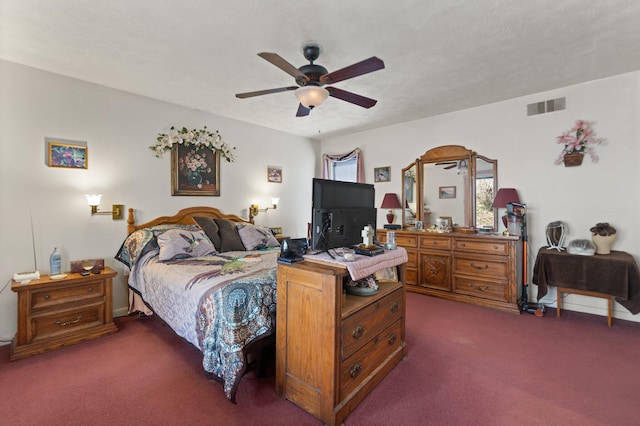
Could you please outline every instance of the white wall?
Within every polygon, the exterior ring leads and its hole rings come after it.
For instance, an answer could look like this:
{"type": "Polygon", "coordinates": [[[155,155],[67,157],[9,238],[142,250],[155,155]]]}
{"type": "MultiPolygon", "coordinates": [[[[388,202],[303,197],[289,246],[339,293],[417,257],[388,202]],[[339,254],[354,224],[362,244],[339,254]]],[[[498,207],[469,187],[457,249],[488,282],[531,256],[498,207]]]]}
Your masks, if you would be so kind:
{"type": "MultiPolygon", "coordinates": [[[[100,209],[109,211],[113,203],[135,208],[138,223],[174,213],[181,208],[197,205],[215,206],[225,212],[247,217],[247,208],[254,200],[263,206],[270,204],[271,196],[280,197],[278,208],[258,215],[255,223],[282,227],[287,236],[305,236],[311,208],[311,181],[319,167],[319,143],[291,135],[88,83],[0,60],[0,267],[1,287],[9,281],[14,272],[33,270],[30,214],[33,218],[37,266],[41,273],[49,272],[49,255],[56,245],[62,253],[63,270],[68,270],[70,260],[103,257],[107,265],[119,272],[114,284],[114,308],[116,315],[126,314],[126,281],[122,265],[113,259],[126,234],[126,220],[113,221],[110,216],[91,216],[83,193],[104,193],[100,209]],[[221,197],[171,196],[170,155],[158,160],[149,148],[159,132],[165,132],[172,126],[218,129],[226,141],[237,148],[237,160],[233,163],[221,162],[221,197]],[[88,146],[88,170],[51,168],[45,165],[45,137],[86,141],[88,146]],[[283,167],[283,183],[268,183],[265,178],[267,165],[283,167]]],[[[8,285],[0,294],[0,340],[11,340],[16,330],[16,296],[8,285]]]]}
{"type": "MultiPolygon", "coordinates": [[[[375,183],[377,203],[381,202],[384,192],[402,193],[401,169],[433,147],[452,144],[462,145],[483,155],[498,160],[498,186],[517,188],[521,201],[527,205],[529,232],[529,280],[537,251],[545,244],[545,226],[552,221],[561,220],[567,223],[570,231],[568,241],[578,238],[590,238],[589,228],[599,222],[609,222],[618,230],[618,237],[612,249],[629,252],[638,260],[640,256],[640,234],[638,226],[640,167],[640,71],[605,79],[416,121],[322,141],[322,152],[347,152],[356,147],[363,149],[367,182],[373,183],[374,167],[391,166],[391,182],[375,183]],[[595,148],[601,159],[597,164],[586,158],[582,166],[570,168],[553,164],[563,146],[556,144],[555,137],[570,129],[577,118],[593,122],[596,133],[607,140],[607,145],[595,148]],[[526,117],[526,104],[563,97],[567,98],[567,110],[530,117],[526,117]]],[[[568,309],[606,315],[606,300],[569,295],[565,303],[568,309]]],[[[634,316],[616,303],[614,315],[619,318],[640,322],[640,315],[634,316]]],[[[553,289],[544,301],[555,302],[556,295],[553,289]]],[[[379,209],[378,222],[384,223],[385,210],[379,209]]],[[[533,301],[538,289],[532,285],[533,301]]]]}

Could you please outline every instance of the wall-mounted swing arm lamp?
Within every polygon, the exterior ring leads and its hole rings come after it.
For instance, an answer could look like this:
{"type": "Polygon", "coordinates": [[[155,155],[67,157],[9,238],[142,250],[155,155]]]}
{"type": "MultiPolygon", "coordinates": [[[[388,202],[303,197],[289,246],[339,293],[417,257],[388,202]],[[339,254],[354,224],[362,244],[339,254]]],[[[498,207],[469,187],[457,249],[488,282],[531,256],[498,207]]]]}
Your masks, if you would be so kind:
{"type": "Polygon", "coordinates": [[[108,212],[106,211],[103,212],[98,209],[102,195],[103,194],[85,194],[86,199],[88,204],[91,208],[91,215],[112,215],[112,219],[115,220],[124,219],[124,205],[116,204],[112,205],[112,210],[108,212]]]}
{"type": "Polygon", "coordinates": [[[251,204],[251,205],[248,210],[249,212],[249,221],[250,223],[254,223],[254,219],[259,213],[260,212],[265,212],[269,210],[270,209],[276,209],[279,202],[279,198],[272,198],[272,206],[270,207],[262,208],[262,209],[256,204],[251,204]]]}

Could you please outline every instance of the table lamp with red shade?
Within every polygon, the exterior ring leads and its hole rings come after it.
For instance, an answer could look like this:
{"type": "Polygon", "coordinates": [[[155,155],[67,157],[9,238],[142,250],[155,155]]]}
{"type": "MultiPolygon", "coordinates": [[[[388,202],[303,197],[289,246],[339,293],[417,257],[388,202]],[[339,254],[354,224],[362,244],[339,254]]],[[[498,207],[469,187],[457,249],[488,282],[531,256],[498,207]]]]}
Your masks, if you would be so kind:
{"type": "MultiPolygon", "coordinates": [[[[507,204],[512,203],[520,203],[520,201],[516,189],[512,188],[500,188],[497,193],[492,205],[492,208],[496,208],[498,209],[503,208],[507,209],[507,204]]],[[[504,225],[506,229],[507,226],[507,214],[506,213],[501,217],[504,225]]]]}
{"type": "Polygon", "coordinates": [[[381,208],[386,209],[390,209],[386,216],[388,223],[391,224],[394,222],[395,216],[393,209],[401,209],[402,207],[400,203],[399,199],[396,193],[385,193],[381,206],[381,208]]]}

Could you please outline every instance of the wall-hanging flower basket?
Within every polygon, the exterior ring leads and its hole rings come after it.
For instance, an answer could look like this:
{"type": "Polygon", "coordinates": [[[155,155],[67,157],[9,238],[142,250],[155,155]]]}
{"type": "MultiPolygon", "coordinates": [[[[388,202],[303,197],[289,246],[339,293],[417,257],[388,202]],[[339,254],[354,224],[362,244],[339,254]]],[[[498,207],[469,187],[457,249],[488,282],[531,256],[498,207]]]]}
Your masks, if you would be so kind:
{"type": "Polygon", "coordinates": [[[570,154],[565,154],[563,160],[565,167],[570,167],[579,166],[583,163],[584,154],[580,153],[572,153],[570,154]]]}

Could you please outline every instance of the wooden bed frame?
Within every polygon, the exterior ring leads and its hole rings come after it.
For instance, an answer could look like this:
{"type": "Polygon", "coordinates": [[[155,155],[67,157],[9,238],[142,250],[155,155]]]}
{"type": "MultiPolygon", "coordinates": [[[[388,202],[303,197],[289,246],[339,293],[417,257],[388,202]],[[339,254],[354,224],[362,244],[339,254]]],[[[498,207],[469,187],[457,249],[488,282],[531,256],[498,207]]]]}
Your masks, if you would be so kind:
{"type": "MultiPolygon", "coordinates": [[[[213,207],[198,206],[187,208],[181,210],[173,216],[162,216],[145,223],[139,225],[135,225],[134,209],[129,207],[127,222],[128,230],[128,234],[143,228],[163,224],[179,224],[192,225],[197,224],[192,217],[203,216],[226,219],[237,222],[243,222],[250,223],[249,221],[233,214],[225,214],[213,207]]],[[[233,385],[230,401],[236,405],[236,393],[241,379],[246,371],[249,364],[248,354],[256,354],[256,374],[260,376],[264,374],[264,350],[270,347],[275,348],[276,331],[260,336],[245,346],[243,353],[244,367],[239,373],[233,385]]],[[[224,385],[223,379],[214,374],[204,371],[207,377],[224,385]]]]}

